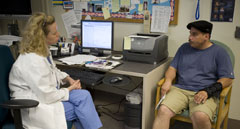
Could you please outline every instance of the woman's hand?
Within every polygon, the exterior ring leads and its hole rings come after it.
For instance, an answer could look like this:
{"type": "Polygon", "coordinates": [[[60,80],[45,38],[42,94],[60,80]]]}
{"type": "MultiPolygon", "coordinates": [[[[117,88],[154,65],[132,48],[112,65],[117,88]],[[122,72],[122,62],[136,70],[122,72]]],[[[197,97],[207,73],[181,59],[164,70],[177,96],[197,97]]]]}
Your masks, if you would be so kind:
{"type": "Polygon", "coordinates": [[[82,88],[81,85],[80,80],[75,80],[77,81],[73,80],[75,82],[71,82],[73,83],[68,87],[69,91],[76,89],[81,89],[82,88]]]}
{"type": "Polygon", "coordinates": [[[70,86],[71,85],[76,81],[73,79],[69,76],[67,76],[64,80],[64,81],[69,82],[70,86]]]}

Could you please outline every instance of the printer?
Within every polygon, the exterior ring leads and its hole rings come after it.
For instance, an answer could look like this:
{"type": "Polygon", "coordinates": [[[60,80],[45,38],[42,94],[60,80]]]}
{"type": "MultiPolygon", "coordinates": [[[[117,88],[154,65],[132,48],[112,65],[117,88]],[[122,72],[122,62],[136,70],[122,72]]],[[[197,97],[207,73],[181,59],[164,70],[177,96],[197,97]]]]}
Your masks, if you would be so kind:
{"type": "Polygon", "coordinates": [[[163,34],[150,34],[138,33],[136,34],[130,35],[126,37],[124,37],[123,50],[123,60],[130,61],[142,62],[145,63],[156,64],[165,59],[168,57],[168,36],[163,34]]]}

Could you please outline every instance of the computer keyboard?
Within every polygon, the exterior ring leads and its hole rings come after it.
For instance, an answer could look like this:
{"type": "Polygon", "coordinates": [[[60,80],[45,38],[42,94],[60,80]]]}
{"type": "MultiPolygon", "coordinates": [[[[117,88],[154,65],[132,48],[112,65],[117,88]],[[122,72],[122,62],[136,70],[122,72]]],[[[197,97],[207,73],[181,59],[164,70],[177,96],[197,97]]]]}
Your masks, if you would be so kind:
{"type": "Polygon", "coordinates": [[[95,72],[93,71],[83,71],[75,69],[64,69],[66,70],[62,70],[67,73],[74,79],[80,79],[80,81],[81,83],[86,85],[87,86],[94,86],[101,83],[104,77],[104,74],[95,72]]]}

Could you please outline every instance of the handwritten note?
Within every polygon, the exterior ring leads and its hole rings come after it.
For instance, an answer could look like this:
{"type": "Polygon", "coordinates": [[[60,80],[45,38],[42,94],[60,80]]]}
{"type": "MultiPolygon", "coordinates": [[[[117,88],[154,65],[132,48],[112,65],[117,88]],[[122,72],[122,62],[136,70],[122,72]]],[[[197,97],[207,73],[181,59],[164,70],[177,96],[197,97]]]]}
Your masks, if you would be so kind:
{"type": "Polygon", "coordinates": [[[104,17],[104,19],[107,19],[111,17],[110,14],[110,12],[108,8],[102,8],[103,13],[104,17]]]}

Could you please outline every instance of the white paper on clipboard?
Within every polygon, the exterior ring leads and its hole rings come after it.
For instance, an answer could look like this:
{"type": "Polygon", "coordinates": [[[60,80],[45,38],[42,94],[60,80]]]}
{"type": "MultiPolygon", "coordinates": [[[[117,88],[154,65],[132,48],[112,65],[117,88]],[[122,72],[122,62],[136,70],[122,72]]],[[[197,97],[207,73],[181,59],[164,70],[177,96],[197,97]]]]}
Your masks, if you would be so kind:
{"type": "Polygon", "coordinates": [[[166,93],[160,100],[155,108],[155,110],[157,110],[164,99],[165,99],[166,95],[166,93]]]}

